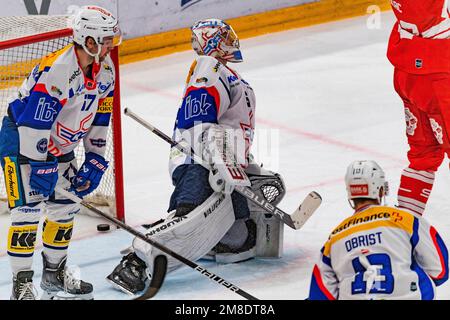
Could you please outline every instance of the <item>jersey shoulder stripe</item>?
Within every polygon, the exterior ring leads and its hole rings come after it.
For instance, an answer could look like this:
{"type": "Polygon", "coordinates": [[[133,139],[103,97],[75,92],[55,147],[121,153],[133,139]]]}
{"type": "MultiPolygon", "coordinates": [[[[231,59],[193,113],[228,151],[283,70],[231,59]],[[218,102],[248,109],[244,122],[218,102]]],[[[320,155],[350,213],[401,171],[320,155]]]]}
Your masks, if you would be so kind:
{"type": "Polygon", "coordinates": [[[186,84],[189,84],[191,78],[194,72],[195,68],[197,64],[197,60],[194,60],[189,70],[188,75],[186,79],[186,84]]]}
{"type": "Polygon", "coordinates": [[[448,280],[449,275],[448,264],[448,252],[446,247],[442,239],[434,227],[431,226],[429,232],[430,230],[430,235],[436,250],[438,254],[441,266],[441,272],[437,276],[432,278],[437,285],[441,284],[448,280]]]}
{"type": "Polygon", "coordinates": [[[314,265],[312,279],[311,279],[309,299],[314,300],[336,300],[336,298],[332,294],[327,288],[323,282],[323,280],[319,269],[317,265],[314,265]]]}
{"type": "Polygon", "coordinates": [[[38,72],[47,71],[52,67],[56,60],[71,48],[74,46],[70,44],[59,50],[44,57],[40,62],[38,72]]]}
{"type": "Polygon", "coordinates": [[[417,218],[412,213],[396,208],[384,206],[373,206],[346,219],[333,230],[325,246],[324,255],[329,256],[332,244],[342,239],[355,233],[382,227],[391,228],[396,228],[404,230],[412,237],[414,230],[414,223],[417,218]]]}
{"type": "Polygon", "coordinates": [[[220,78],[226,79],[230,72],[223,64],[216,59],[212,57],[206,56],[199,56],[193,63],[190,68],[189,73],[187,79],[187,86],[215,86],[218,82],[220,78]]]}

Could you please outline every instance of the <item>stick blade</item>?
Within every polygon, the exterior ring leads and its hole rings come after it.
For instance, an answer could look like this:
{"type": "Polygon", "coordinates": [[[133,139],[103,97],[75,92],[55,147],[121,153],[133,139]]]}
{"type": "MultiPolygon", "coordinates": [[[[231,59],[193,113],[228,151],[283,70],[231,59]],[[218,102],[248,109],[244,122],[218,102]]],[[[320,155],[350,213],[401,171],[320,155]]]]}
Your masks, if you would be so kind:
{"type": "Polygon", "coordinates": [[[150,284],[144,293],[140,296],[133,300],[146,300],[150,299],[156,295],[161,287],[164,281],[167,270],[167,257],[164,255],[159,255],[155,258],[154,263],[153,272],[150,284]]]}
{"type": "Polygon", "coordinates": [[[320,195],[316,192],[312,190],[306,197],[295,212],[291,216],[293,222],[297,230],[301,228],[317,209],[320,205],[322,203],[322,199],[320,195]]]}

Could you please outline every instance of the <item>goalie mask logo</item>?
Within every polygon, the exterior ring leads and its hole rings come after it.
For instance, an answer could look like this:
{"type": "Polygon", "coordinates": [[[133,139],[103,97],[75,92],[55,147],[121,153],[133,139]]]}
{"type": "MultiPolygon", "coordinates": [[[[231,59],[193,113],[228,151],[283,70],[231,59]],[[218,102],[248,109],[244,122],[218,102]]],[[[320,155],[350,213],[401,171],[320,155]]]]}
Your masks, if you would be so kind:
{"type": "Polygon", "coordinates": [[[443,144],[443,132],[442,128],[436,120],[432,118],[430,118],[430,123],[435,137],[439,144],[443,144]]]}
{"type": "Polygon", "coordinates": [[[409,108],[405,108],[405,112],[406,128],[406,133],[409,135],[413,136],[415,131],[417,127],[417,116],[416,118],[412,112],[411,112],[409,108]]]}

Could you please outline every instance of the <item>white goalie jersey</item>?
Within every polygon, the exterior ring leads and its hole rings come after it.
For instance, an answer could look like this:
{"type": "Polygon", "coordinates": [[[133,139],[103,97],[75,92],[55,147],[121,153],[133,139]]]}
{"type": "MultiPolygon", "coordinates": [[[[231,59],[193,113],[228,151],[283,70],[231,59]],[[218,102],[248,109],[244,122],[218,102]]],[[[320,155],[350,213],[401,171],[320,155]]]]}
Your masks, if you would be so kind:
{"type": "Polygon", "coordinates": [[[436,230],[422,218],[406,211],[384,206],[371,206],[365,208],[345,220],[334,229],[322,250],[319,261],[313,268],[309,297],[310,300],[361,299],[405,299],[430,300],[435,298],[435,287],[442,284],[448,279],[449,273],[447,248],[436,230]]]}
{"type": "MultiPolygon", "coordinates": [[[[226,128],[233,129],[239,146],[236,153],[237,161],[245,167],[248,163],[248,157],[253,139],[255,124],[255,96],[252,88],[238,73],[224,65],[214,58],[207,56],[199,56],[193,63],[190,69],[181,105],[178,111],[174,130],[173,139],[178,142],[183,140],[182,144],[186,147],[186,143],[198,154],[200,137],[211,125],[218,124],[226,128]]],[[[176,149],[172,148],[169,164],[169,170],[171,175],[178,165],[191,163],[191,159],[176,149]]]]}

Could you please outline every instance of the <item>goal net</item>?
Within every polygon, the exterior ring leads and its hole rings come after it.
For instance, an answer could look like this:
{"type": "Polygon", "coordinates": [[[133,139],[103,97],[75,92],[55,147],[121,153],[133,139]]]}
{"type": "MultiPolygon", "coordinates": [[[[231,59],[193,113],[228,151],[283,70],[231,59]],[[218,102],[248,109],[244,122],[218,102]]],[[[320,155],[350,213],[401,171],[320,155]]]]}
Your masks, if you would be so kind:
{"type": "MultiPolygon", "coordinates": [[[[69,16],[38,16],[0,17],[0,121],[7,112],[8,103],[11,96],[17,90],[36,64],[45,56],[64,47],[72,41],[72,31],[69,26],[69,16]]],[[[84,200],[96,206],[107,206],[110,214],[124,221],[124,207],[121,140],[120,101],[118,50],[116,46],[111,54],[116,68],[116,85],[112,119],[109,127],[105,157],[109,162],[109,167],[102,179],[100,186],[84,200]]],[[[5,184],[3,174],[0,174],[0,208],[2,212],[7,212],[7,206],[5,184]]],[[[84,148],[81,141],[75,152],[79,167],[84,162],[84,148]]]]}

